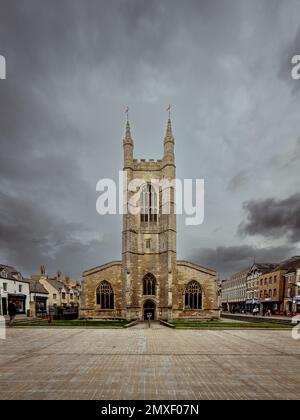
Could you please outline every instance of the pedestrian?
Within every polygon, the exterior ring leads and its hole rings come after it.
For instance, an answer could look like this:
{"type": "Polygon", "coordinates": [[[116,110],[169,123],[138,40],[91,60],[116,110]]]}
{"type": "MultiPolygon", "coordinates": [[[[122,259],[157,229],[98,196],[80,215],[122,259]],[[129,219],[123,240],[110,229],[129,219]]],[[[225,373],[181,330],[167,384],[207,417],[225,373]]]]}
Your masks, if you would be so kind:
{"type": "Polygon", "coordinates": [[[12,325],[15,319],[16,313],[17,313],[17,309],[15,303],[13,301],[9,301],[8,308],[8,313],[10,317],[10,325],[12,325]]]}

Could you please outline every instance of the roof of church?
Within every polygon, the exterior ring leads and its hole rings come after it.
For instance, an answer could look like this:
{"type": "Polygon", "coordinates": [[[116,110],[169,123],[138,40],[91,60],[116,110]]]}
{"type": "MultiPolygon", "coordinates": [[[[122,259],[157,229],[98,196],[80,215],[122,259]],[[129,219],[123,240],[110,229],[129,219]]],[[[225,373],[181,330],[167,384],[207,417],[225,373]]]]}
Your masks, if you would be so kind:
{"type": "Polygon", "coordinates": [[[99,266],[97,266],[93,268],[86,270],[83,272],[83,276],[91,274],[110,267],[116,265],[122,265],[122,261],[112,261],[99,266]]]}
{"type": "Polygon", "coordinates": [[[216,275],[216,271],[212,269],[205,267],[189,261],[182,260],[178,260],[177,263],[177,265],[183,265],[187,266],[191,268],[193,268],[199,271],[206,272],[206,273],[214,276],[216,275]]]}

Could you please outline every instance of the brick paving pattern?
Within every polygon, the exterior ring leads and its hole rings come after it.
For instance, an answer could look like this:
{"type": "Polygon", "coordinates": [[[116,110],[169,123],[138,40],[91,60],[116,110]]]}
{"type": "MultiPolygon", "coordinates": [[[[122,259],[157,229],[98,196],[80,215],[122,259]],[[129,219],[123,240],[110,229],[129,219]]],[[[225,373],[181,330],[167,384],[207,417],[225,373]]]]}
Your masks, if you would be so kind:
{"type": "Polygon", "coordinates": [[[7,329],[7,340],[0,340],[0,399],[197,399],[300,399],[300,340],[292,340],[290,331],[270,331],[266,330],[232,331],[174,330],[154,324],[150,330],[146,323],[128,329],[37,329],[7,329]]]}

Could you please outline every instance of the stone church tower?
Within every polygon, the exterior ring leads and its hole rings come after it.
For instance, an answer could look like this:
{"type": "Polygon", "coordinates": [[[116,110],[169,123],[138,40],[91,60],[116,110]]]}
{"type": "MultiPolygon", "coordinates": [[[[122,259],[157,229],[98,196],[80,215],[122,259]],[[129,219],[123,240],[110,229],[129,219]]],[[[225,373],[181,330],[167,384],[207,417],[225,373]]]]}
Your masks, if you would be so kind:
{"type": "Polygon", "coordinates": [[[125,190],[128,203],[137,190],[128,191],[133,180],[139,180],[140,190],[139,204],[141,209],[137,215],[127,210],[123,216],[122,249],[122,261],[115,261],[83,272],[83,290],[80,317],[107,318],[146,319],[148,315],[153,319],[188,319],[203,318],[210,319],[219,317],[216,276],[215,271],[184,261],[176,261],[176,225],[174,184],[165,185],[165,181],[171,182],[176,179],[175,152],[175,144],[170,116],[169,117],[164,142],[164,154],[161,160],[134,159],[134,145],[128,120],[123,143],[124,155],[125,190]],[[154,179],[160,186],[153,185],[154,179]]]}
{"type": "Polygon", "coordinates": [[[140,308],[144,305],[144,311],[152,312],[153,317],[166,319],[171,318],[172,302],[172,288],[173,280],[176,274],[176,216],[174,212],[175,199],[173,187],[169,194],[169,201],[164,204],[170,207],[170,214],[162,214],[162,192],[155,190],[151,183],[153,179],[160,181],[164,179],[171,181],[176,178],[176,173],[174,149],[174,138],[172,132],[171,120],[169,118],[164,143],[164,155],[162,160],[137,160],[133,158],[133,142],[130,130],[129,122],[127,122],[124,143],[124,170],[127,174],[127,183],[134,179],[142,179],[144,183],[141,195],[141,214],[133,215],[129,213],[123,216],[123,258],[122,262],[125,277],[124,290],[126,298],[126,312],[131,314],[131,318],[140,317],[140,308]],[[143,302],[144,291],[141,285],[145,280],[150,282],[154,283],[152,296],[147,302],[143,302]]]}

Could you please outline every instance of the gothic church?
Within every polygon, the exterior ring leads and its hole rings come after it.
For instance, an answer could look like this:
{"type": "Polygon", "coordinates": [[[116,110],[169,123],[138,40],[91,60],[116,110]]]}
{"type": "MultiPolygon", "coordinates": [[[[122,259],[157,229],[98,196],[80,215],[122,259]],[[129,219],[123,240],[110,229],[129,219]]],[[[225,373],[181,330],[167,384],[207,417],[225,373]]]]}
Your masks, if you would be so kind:
{"type": "Polygon", "coordinates": [[[134,147],[129,123],[127,120],[125,138],[123,142],[124,154],[124,169],[127,175],[127,183],[136,178],[143,179],[145,183],[141,190],[140,202],[141,210],[140,214],[123,214],[122,251],[122,260],[108,263],[88,270],[83,273],[83,286],[80,317],[85,318],[104,319],[123,318],[129,320],[143,320],[150,316],[154,320],[173,320],[208,319],[219,319],[218,294],[216,276],[216,272],[187,261],[178,261],[176,257],[176,216],[174,211],[175,201],[175,191],[171,187],[169,206],[170,210],[169,214],[163,214],[161,202],[161,191],[157,193],[150,184],[151,179],[167,179],[171,181],[176,178],[176,170],[174,149],[175,145],[170,117],[169,116],[164,144],[164,157],[160,160],[135,160],[133,155],[134,147]]]}

